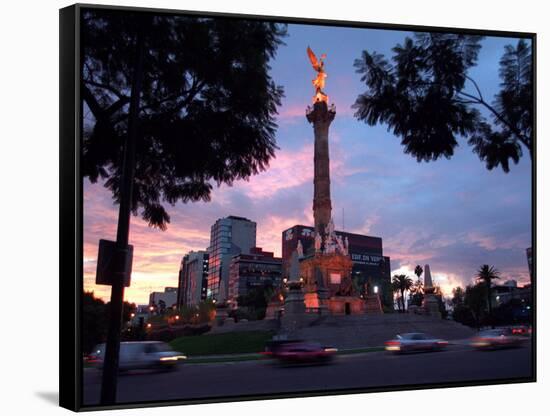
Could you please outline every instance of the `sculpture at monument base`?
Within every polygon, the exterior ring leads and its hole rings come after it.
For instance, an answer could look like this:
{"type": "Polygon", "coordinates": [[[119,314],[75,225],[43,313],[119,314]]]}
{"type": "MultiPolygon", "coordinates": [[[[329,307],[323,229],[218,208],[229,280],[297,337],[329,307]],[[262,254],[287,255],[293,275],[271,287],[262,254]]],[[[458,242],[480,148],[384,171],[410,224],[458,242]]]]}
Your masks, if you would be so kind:
{"type": "Polygon", "coordinates": [[[356,314],[365,312],[365,302],[359,296],[355,289],[351,278],[352,262],[348,256],[338,252],[319,252],[300,261],[300,274],[304,280],[304,299],[306,312],[322,314],[356,314]]]}

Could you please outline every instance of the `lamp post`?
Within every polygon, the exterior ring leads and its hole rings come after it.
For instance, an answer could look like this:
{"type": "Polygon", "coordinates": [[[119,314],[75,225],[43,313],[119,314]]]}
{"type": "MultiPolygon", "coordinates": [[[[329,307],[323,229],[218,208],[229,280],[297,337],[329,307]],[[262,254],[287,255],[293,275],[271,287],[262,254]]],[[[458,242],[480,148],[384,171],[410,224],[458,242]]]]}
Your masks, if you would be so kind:
{"type": "Polygon", "coordinates": [[[116,273],[114,273],[111,291],[109,324],[106,342],[105,357],[102,374],[100,401],[101,405],[112,405],[116,403],[117,386],[123,306],[124,290],[124,281],[127,271],[126,265],[132,204],[133,185],[135,172],[136,145],[143,75],[144,49],[143,29],[139,27],[136,34],[135,51],[135,59],[131,91],[128,122],[128,128],[124,143],[122,173],[120,179],[120,197],[116,244],[116,273]]]}

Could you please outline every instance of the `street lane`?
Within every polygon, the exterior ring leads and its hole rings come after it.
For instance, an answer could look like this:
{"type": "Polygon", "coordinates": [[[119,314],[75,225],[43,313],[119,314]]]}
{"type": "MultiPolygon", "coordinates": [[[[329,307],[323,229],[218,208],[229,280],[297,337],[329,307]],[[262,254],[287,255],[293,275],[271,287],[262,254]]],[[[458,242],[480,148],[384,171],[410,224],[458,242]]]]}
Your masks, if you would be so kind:
{"type": "MultiPolygon", "coordinates": [[[[248,361],[242,362],[183,365],[173,372],[163,373],[144,371],[119,376],[118,402],[122,403],[159,400],[198,399],[257,394],[270,394],[284,392],[295,392],[392,386],[413,384],[475,381],[524,377],[531,377],[531,346],[514,349],[491,351],[475,351],[466,346],[455,345],[446,351],[438,352],[397,355],[381,352],[340,356],[330,365],[282,367],[263,361],[248,361]]],[[[86,369],[84,377],[84,405],[98,404],[101,378],[98,370],[86,369]]]]}

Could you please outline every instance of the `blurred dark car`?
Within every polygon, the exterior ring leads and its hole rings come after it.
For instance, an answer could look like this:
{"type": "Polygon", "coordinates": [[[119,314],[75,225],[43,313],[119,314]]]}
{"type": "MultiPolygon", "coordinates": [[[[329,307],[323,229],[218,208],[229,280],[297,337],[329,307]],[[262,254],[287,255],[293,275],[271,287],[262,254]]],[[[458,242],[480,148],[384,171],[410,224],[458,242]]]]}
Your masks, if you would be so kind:
{"type": "MultiPolygon", "coordinates": [[[[172,350],[170,346],[164,342],[154,341],[144,341],[142,342],[123,342],[120,344],[119,365],[119,371],[125,371],[139,369],[165,369],[163,370],[173,369],[177,363],[187,358],[186,356],[172,350]]],[[[95,367],[102,368],[105,351],[105,344],[100,344],[95,347],[93,352],[87,356],[87,363],[95,367]]]]}
{"type": "Polygon", "coordinates": [[[273,341],[267,344],[263,354],[267,357],[275,359],[282,363],[323,363],[330,362],[338,350],[335,348],[323,346],[319,343],[303,341],[294,341],[273,341]]]}
{"type": "Polygon", "coordinates": [[[406,333],[401,335],[397,335],[396,338],[385,342],[385,350],[390,352],[399,353],[425,351],[439,351],[447,347],[448,342],[423,333],[406,333]]]}
{"type": "Polygon", "coordinates": [[[526,340],[526,338],[515,334],[511,328],[502,328],[498,329],[494,329],[482,331],[476,336],[471,339],[470,345],[476,349],[481,350],[485,350],[505,348],[512,348],[521,346],[526,340]]]}

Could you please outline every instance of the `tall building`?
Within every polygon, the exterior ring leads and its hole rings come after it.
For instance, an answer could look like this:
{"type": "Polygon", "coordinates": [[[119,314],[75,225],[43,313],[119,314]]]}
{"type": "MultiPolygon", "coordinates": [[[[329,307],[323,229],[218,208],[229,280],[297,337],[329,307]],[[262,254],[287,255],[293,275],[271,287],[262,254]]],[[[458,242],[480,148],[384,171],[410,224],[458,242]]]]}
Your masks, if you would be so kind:
{"type": "MultiPolygon", "coordinates": [[[[389,257],[383,255],[383,246],[381,238],[339,231],[335,231],[336,235],[348,240],[349,244],[348,249],[348,254],[352,262],[352,278],[368,284],[370,293],[379,295],[383,304],[388,307],[392,307],[393,303],[392,297],[390,272],[391,270],[389,257]]],[[[314,244],[315,228],[302,225],[296,225],[282,232],[282,247],[283,277],[288,276],[291,256],[300,241],[302,245],[304,254],[314,250],[314,244]]]]}
{"type": "Polygon", "coordinates": [[[206,299],[207,291],[207,283],[209,264],[209,254],[205,251],[191,251],[183,257],[180,266],[178,284],[177,303],[178,307],[185,306],[190,306],[197,305],[202,300],[206,299]]]}
{"type": "Polygon", "coordinates": [[[237,297],[246,295],[251,288],[271,286],[276,288],[280,287],[282,279],[282,259],[274,256],[273,252],[265,252],[260,248],[254,247],[249,254],[240,253],[232,257],[229,268],[228,302],[237,303],[237,297]]]}
{"type": "Polygon", "coordinates": [[[177,293],[178,289],[174,287],[165,287],[164,292],[154,292],[150,293],[149,300],[149,305],[154,305],[159,306],[159,302],[164,302],[164,305],[168,308],[176,305],[177,301],[177,293]]]}
{"type": "Polygon", "coordinates": [[[234,216],[218,219],[211,229],[210,246],[208,247],[209,261],[209,265],[207,289],[207,296],[218,301],[225,301],[227,296],[229,277],[229,266],[232,257],[241,253],[248,254],[252,248],[256,247],[256,223],[246,218],[234,216]]]}

